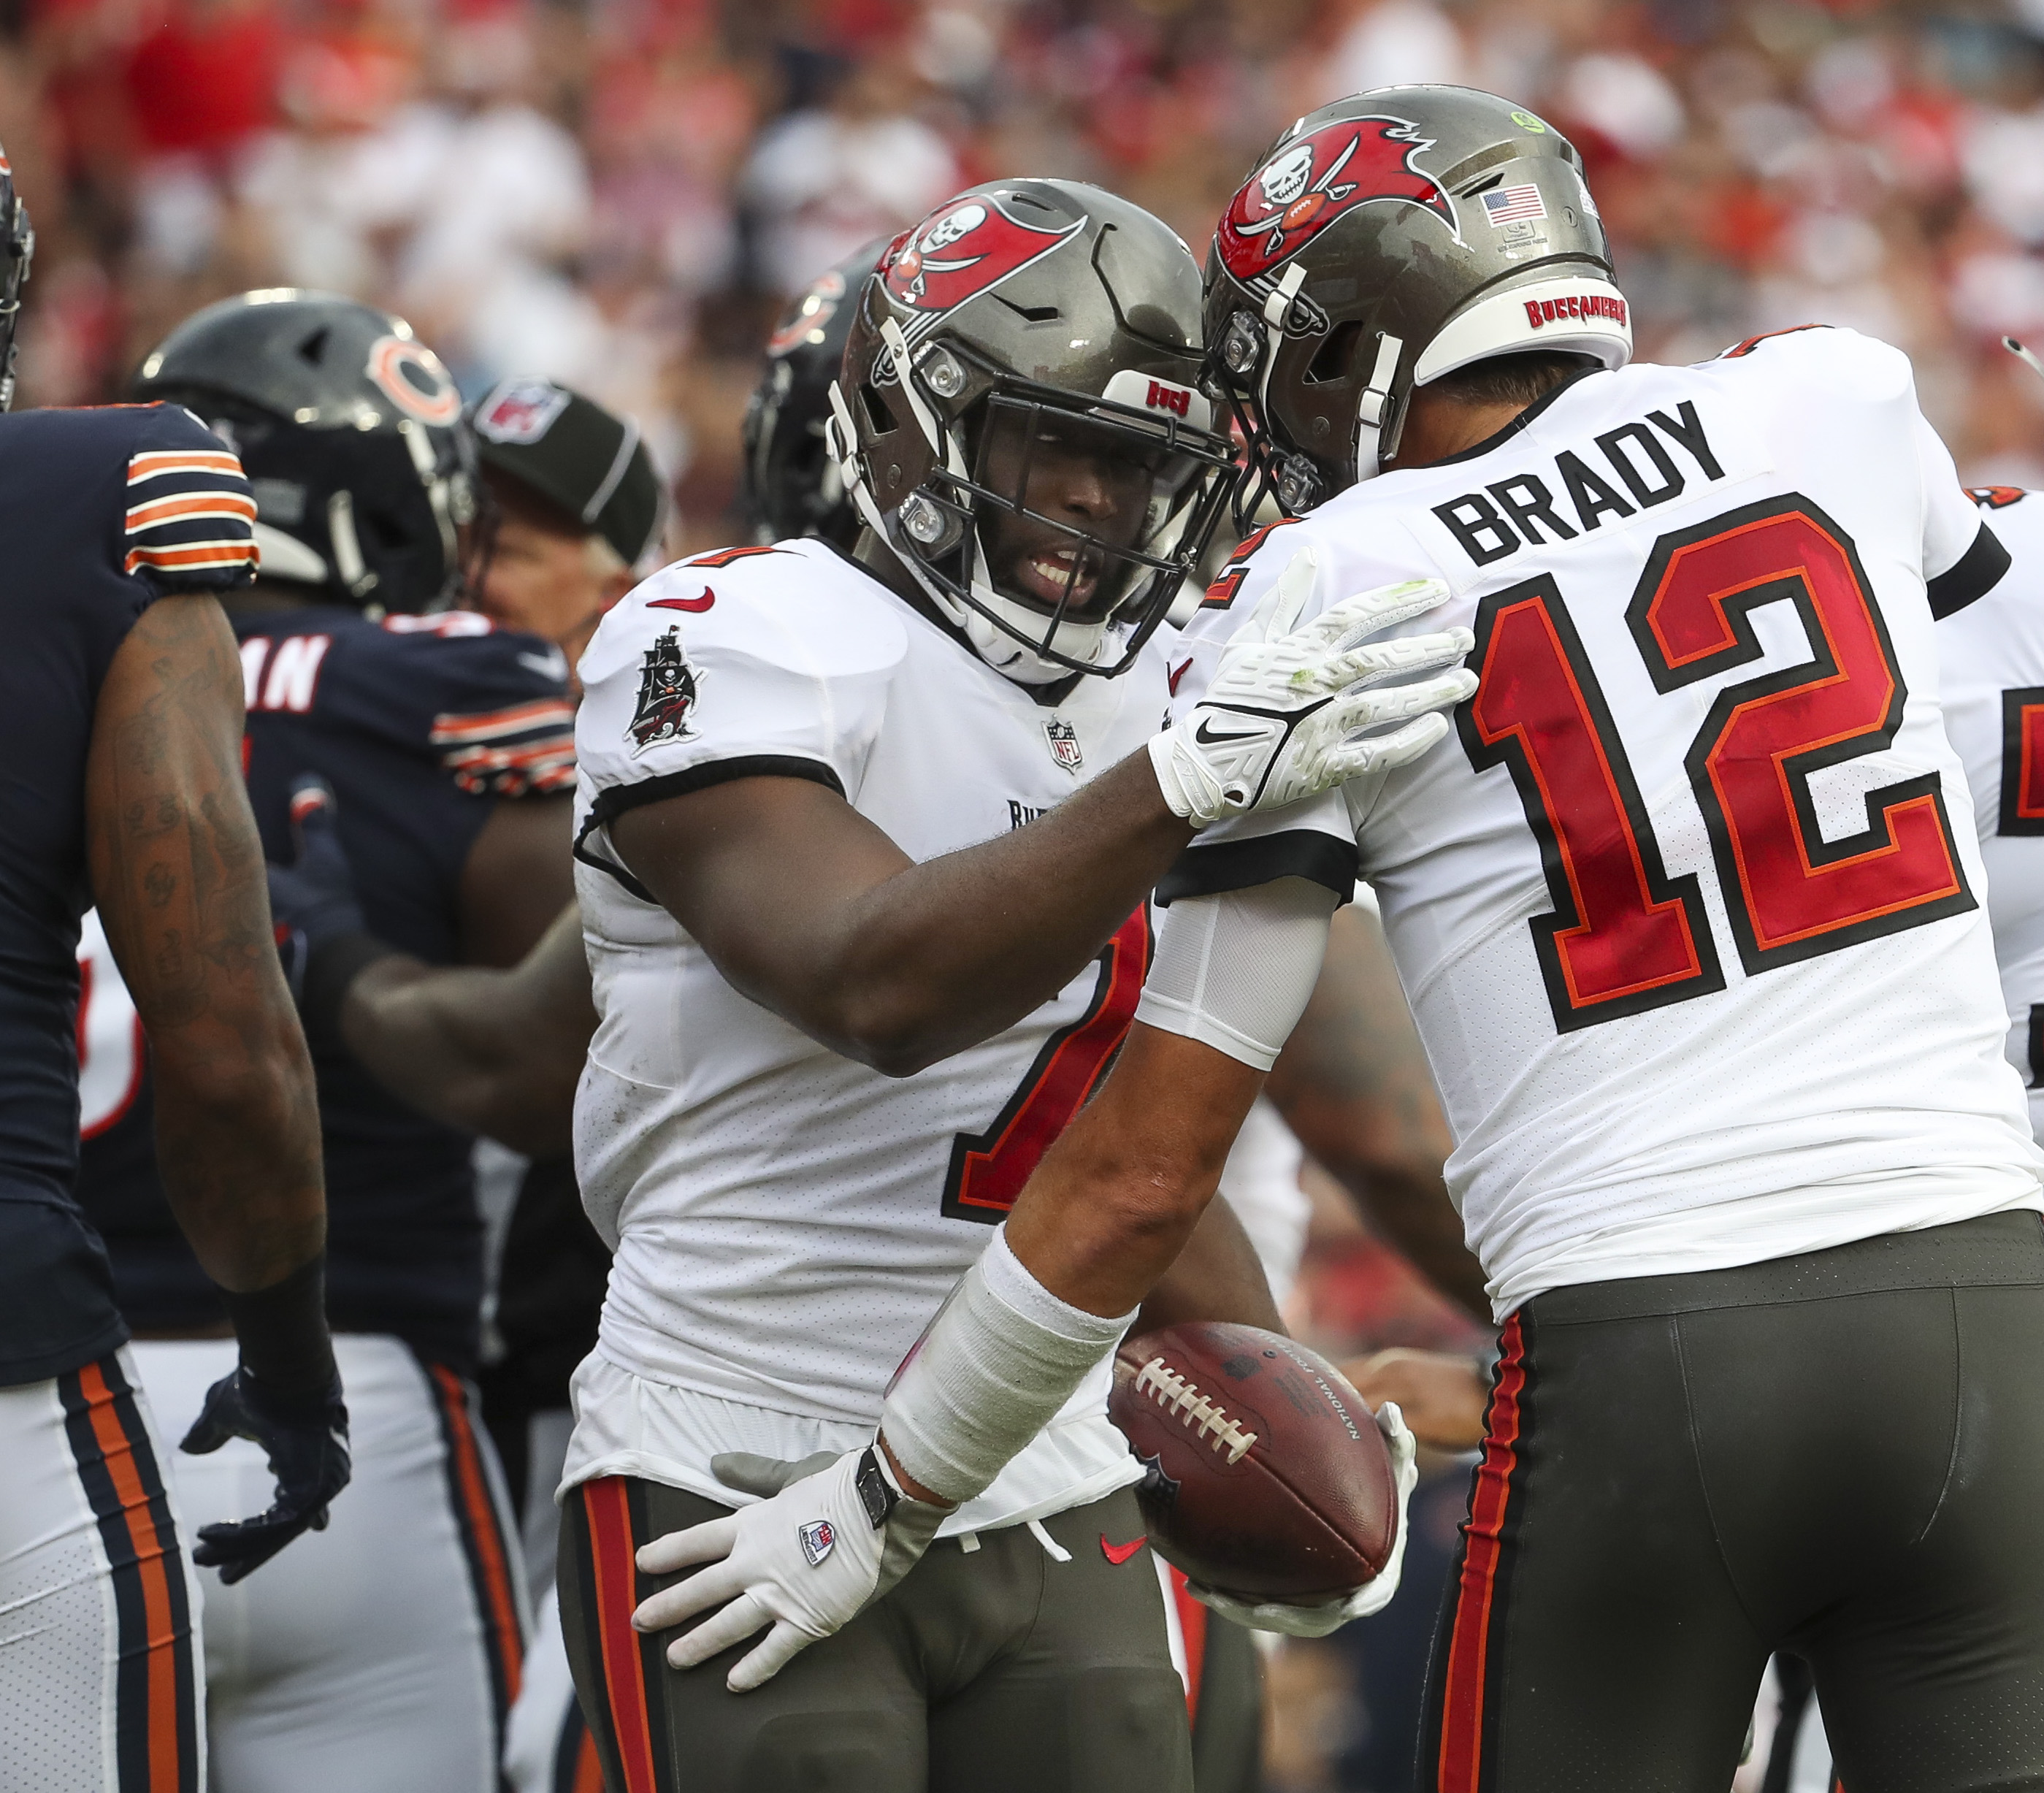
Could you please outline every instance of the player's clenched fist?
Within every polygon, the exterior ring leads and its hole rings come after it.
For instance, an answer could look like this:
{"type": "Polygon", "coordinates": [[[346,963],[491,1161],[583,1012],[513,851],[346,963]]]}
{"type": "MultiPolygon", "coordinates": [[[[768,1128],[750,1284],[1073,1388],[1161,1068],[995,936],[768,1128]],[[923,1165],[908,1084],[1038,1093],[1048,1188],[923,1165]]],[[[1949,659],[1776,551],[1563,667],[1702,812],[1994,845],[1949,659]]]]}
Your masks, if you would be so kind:
{"type": "Polygon", "coordinates": [[[1476,675],[1456,665],[1474,646],[1472,632],[1459,625],[1429,634],[1372,642],[1369,638],[1439,606],[1450,594],[1440,580],[1413,580],[1383,587],[1339,602],[1301,629],[1297,621],[1312,593],[1318,568],[1313,548],[1302,548],[1222,656],[1205,697],[1148,745],[1165,800],[1174,813],[1203,825],[1253,808],[1284,806],[1370,771],[1403,765],[1422,756],[1448,732],[1444,711],[1471,696],[1476,675]]]}
{"type": "Polygon", "coordinates": [[[771,1624],[767,1637],[732,1668],[726,1682],[732,1691],[743,1692],[762,1685],[803,1649],[833,1633],[901,1579],[922,1556],[949,1509],[909,1499],[897,1485],[879,1449],[869,1446],[834,1457],[824,1453],[790,1464],[737,1452],[714,1458],[713,1468],[728,1486],[770,1497],[721,1518],[667,1534],[640,1548],[636,1559],[642,1572],[659,1574],[705,1564],[698,1573],[647,1599],[634,1612],[633,1624],[640,1631],[665,1630],[711,1608],[720,1608],[668,1646],[667,1658],[675,1668],[693,1668],[771,1624]]]}

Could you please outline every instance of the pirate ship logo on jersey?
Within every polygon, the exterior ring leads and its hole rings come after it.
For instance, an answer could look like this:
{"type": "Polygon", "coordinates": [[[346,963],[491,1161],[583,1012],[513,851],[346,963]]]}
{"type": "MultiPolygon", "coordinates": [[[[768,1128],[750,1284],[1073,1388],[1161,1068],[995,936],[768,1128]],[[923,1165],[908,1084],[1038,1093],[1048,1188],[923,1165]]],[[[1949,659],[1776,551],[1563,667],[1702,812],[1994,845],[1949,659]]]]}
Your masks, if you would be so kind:
{"type": "Polygon", "coordinates": [[[942,209],[890,248],[884,264],[886,288],[897,302],[924,312],[943,312],[1001,283],[1050,252],[1083,228],[1084,217],[1050,229],[1021,222],[1007,212],[994,194],[978,194],[960,199],[942,209]]]}
{"type": "Polygon", "coordinates": [[[1433,145],[1409,122],[1387,117],[1368,117],[1324,126],[1285,145],[1239,190],[1220,223],[1216,243],[1222,264],[1235,279],[1246,283],[1291,256],[1339,217],[1363,205],[1385,202],[1417,206],[1439,217],[1457,235],[1454,214],[1446,192],[1434,177],[1413,165],[1416,155],[1433,145]]]}
{"type": "Polygon", "coordinates": [[[687,719],[698,698],[698,673],[688,660],[680,643],[678,625],[670,626],[644,654],[636,709],[627,731],[636,755],[650,747],[693,737],[687,719]]]}
{"type": "Polygon", "coordinates": [[[1075,772],[1082,768],[1083,763],[1082,748],[1074,725],[1065,721],[1053,718],[1045,720],[1043,725],[1048,747],[1054,760],[1067,771],[1075,772]]]}

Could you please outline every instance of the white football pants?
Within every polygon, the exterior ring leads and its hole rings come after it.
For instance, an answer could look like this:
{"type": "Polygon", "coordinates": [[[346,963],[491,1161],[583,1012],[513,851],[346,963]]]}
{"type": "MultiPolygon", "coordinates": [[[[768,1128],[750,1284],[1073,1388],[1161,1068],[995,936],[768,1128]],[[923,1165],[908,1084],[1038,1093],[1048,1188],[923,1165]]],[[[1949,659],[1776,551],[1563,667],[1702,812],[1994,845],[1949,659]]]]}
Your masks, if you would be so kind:
{"type": "Polygon", "coordinates": [[[201,1793],[206,1770],[205,1706],[199,1637],[199,1591],[182,1546],[190,1541],[163,1477],[168,1456],[137,1386],[135,1359],[125,1348],[54,1379],[0,1389],[0,1788],[40,1793],[201,1793]]]}
{"type": "MultiPolygon", "coordinates": [[[[324,1532],[308,1532],[233,1587],[206,1569],[197,1572],[203,1591],[212,1793],[494,1793],[507,1715],[521,1682],[525,1599],[501,1473],[467,1383],[442,1367],[425,1365],[396,1338],[341,1333],[334,1341],[350,1417],[353,1474],[324,1532]]],[[[187,1526],[252,1515],[271,1503],[275,1484],[256,1446],[236,1439],[206,1457],[172,1453],[175,1487],[187,1526]]],[[[155,1410],[174,1438],[196,1417],[207,1388],[237,1361],[232,1341],[144,1341],[131,1348],[155,1410]]]]}

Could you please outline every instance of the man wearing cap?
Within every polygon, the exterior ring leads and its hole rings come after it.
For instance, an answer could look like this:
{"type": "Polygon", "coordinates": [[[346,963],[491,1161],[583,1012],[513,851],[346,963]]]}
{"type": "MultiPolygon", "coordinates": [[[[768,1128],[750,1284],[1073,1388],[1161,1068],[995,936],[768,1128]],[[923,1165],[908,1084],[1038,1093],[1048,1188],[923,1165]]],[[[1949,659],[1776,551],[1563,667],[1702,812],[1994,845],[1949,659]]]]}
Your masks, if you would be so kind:
{"type": "Polygon", "coordinates": [[[558,644],[573,668],[605,613],[636,583],[636,568],[657,544],[664,510],[661,487],[635,421],[616,416],[590,399],[541,378],[517,378],[501,383],[478,406],[473,415],[480,460],[498,510],[494,548],[479,599],[482,609],[501,625],[540,635],[558,644]]]}

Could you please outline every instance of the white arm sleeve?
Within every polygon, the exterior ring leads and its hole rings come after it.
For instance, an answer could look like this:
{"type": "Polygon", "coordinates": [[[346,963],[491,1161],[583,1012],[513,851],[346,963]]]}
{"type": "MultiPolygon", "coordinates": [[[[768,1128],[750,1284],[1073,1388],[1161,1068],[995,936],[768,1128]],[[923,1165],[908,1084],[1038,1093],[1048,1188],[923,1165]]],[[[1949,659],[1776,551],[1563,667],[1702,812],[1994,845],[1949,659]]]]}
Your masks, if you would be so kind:
{"type": "Polygon", "coordinates": [[[1104,1318],[1071,1306],[1046,1289],[1012,1252],[1003,1224],[978,1261],[969,1268],[900,1371],[885,1400],[880,1429],[907,1476],[947,1500],[962,1503],[984,1491],[1004,1466],[1055,1418],[1096,1364],[1115,1349],[1135,1314],[1104,1318]]]}
{"type": "Polygon", "coordinates": [[[1158,929],[1156,954],[1137,1009],[1137,1018],[1156,1028],[1200,1041],[1257,1070],[1270,1070],[1303,1012],[1317,979],[1338,898],[1323,885],[1301,877],[1287,877],[1245,890],[1180,899],[1166,911],[1158,929]]]}

